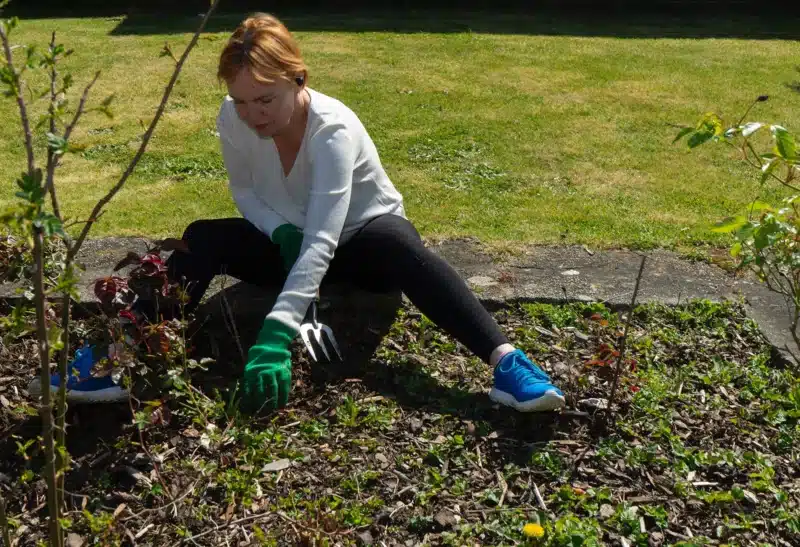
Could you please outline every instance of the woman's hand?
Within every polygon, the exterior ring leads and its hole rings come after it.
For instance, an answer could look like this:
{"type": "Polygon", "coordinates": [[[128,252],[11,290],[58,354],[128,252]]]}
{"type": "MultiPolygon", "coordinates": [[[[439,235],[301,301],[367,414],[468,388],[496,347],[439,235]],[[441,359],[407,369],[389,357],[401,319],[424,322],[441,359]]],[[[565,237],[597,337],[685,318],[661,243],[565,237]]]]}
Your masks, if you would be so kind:
{"type": "Polygon", "coordinates": [[[249,350],[243,378],[243,396],[242,405],[246,411],[256,411],[261,409],[274,410],[286,405],[291,387],[291,353],[289,349],[292,340],[297,334],[293,329],[276,320],[266,319],[256,342],[249,350]]]}
{"type": "Polygon", "coordinates": [[[303,240],[303,232],[295,226],[287,223],[280,226],[275,229],[271,236],[272,241],[280,247],[280,252],[283,262],[285,270],[289,272],[296,261],[298,257],[303,240]]]}

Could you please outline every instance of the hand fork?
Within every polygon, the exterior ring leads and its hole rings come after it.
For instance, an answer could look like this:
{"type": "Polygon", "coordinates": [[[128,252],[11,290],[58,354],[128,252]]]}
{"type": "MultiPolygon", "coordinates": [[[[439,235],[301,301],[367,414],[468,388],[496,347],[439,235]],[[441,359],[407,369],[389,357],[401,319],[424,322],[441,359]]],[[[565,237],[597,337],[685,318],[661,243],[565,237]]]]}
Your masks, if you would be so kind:
{"type": "Polygon", "coordinates": [[[317,309],[319,301],[319,295],[311,302],[311,322],[306,322],[301,325],[300,330],[303,341],[307,349],[314,361],[319,361],[313,347],[311,341],[312,339],[317,342],[329,363],[331,359],[324,338],[323,333],[327,336],[340,361],[344,361],[337,342],[331,329],[327,325],[317,322],[317,309]]]}

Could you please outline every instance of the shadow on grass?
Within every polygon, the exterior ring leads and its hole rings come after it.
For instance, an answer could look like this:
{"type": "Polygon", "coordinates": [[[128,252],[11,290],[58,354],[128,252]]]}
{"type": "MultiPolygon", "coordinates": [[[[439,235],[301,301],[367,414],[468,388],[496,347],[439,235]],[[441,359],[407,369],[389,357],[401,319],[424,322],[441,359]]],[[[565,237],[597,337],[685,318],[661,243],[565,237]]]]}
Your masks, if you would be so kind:
{"type": "MultiPolygon", "coordinates": [[[[800,31],[792,18],[782,13],[764,14],[755,2],[737,1],[699,3],[695,2],[657,2],[632,6],[621,0],[605,2],[600,10],[596,4],[578,1],[567,5],[561,2],[555,7],[539,2],[536,8],[495,5],[491,9],[462,7],[458,9],[420,7],[415,5],[391,9],[340,7],[333,10],[308,4],[301,10],[287,2],[267,5],[255,4],[240,7],[241,3],[225,8],[225,2],[209,22],[205,32],[230,33],[246,14],[256,11],[268,11],[279,16],[293,32],[315,32],[476,33],[629,38],[722,38],[798,40],[800,31]]],[[[139,6],[87,4],[82,6],[23,6],[15,1],[8,12],[26,18],[84,17],[123,17],[110,34],[116,36],[193,33],[205,4],[198,4],[196,8],[186,4],[149,10],[146,3],[139,6]]]]}
{"type": "MultiPolygon", "coordinates": [[[[720,38],[797,40],[800,36],[800,29],[788,19],[742,13],[736,14],[717,12],[701,14],[696,12],[676,15],[652,14],[637,15],[590,12],[511,12],[427,11],[373,11],[361,10],[348,13],[300,14],[293,12],[275,12],[293,32],[329,32],[456,33],[519,34],[526,35],[629,38],[720,38]]],[[[199,18],[178,15],[167,17],[142,14],[126,16],[111,32],[112,36],[190,33],[195,30],[199,18]]],[[[207,32],[231,33],[246,13],[225,13],[211,18],[207,32]]]]}

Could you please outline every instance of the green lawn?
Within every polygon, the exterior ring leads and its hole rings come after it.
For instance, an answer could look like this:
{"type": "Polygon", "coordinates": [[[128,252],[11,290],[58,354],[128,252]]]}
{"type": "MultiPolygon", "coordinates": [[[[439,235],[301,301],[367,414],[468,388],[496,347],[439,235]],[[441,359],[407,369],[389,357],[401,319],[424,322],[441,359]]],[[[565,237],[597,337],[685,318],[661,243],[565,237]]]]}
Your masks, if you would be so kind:
{"type": "MultiPolygon", "coordinates": [[[[576,32],[534,20],[515,19],[513,32],[501,32],[503,19],[498,17],[495,33],[468,30],[493,25],[483,14],[449,32],[323,30],[325,17],[286,19],[297,34],[310,66],[312,87],[341,99],[360,115],[375,140],[389,174],[406,197],[410,215],[426,237],[476,236],[491,244],[578,242],[595,246],[684,247],[704,242],[721,243],[708,229],[708,222],[736,211],[754,197],[753,175],[721,148],[707,147],[690,153],[671,141],[676,132],[668,123],[687,123],[709,109],[735,118],[760,93],[772,96],[750,117],[800,128],[799,96],[783,85],[797,78],[794,65],[800,56],[800,43],[789,39],[681,38],[711,34],[717,22],[670,38],[646,32],[622,33],[589,22],[576,32]]],[[[53,29],[75,53],[65,64],[82,85],[97,68],[103,71],[95,96],[97,101],[113,91],[117,96],[115,120],[96,114],[88,116],[73,142],[87,147],[83,154],[68,157],[60,174],[61,207],[79,220],[113,182],[136,147],[142,121],[150,121],[172,63],[157,56],[166,39],[177,53],[191,35],[181,32],[170,33],[155,20],[131,33],[114,32],[122,18],[24,19],[14,40],[45,46],[53,29]]],[[[226,90],[214,80],[216,58],[236,17],[221,17],[193,53],[144,162],[95,228],[94,234],[176,236],[193,219],[237,214],[227,190],[214,130],[215,115],[226,90]]],[[[13,102],[0,101],[0,178],[9,181],[25,166],[13,102]]],[[[0,198],[4,205],[11,200],[11,189],[0,198]]]]}

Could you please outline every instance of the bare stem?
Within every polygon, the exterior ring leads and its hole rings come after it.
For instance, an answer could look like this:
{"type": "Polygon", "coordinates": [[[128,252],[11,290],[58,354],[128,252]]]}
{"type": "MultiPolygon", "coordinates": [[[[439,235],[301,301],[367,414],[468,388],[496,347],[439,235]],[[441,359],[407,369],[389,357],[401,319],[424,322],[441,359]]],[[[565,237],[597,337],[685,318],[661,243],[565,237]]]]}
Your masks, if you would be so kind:
{"type": "Polygon", "coordinates": [[[609,413],[611,413],[615,401],[616,393],[621,372],[627,345],[627,341],[629,329],[632,318],[645,265],[646,257],[644,254],[641,258],[641,262],[636,281],[628,314],[625,325],[618,355],[614,377],[611,389],[607,408],[609,413]]]}
{"type": "Polygon", "coordinates": [[[43,424],[43,437],[45,454],[44,473],[47,486],[47,499],[49,514],[50,541],[52,547],[60,547],[62,543],[61,538],[59,497],[57,493],[55,455],[53,433],[53,415],[51,403],[48,335],[45,314],[44,269],[44,248],[43,235],[40,228],[34,228],[34,259],[35,263],[34,282],[34,288],[37,324],[37,338],[39,350],[41,390],[41,401],[40,412],[43,424]]]}
{"type": "Polygon", "coordinates": [[[3,540],[2,547],[11,547],[12,545],[10,536],[8,518],[7,520],[6,504],[5,500],[0,494],[0,530],[2,533],[2,538],[3,540]]]}
{"type": "MultiPolygon", "coordinates": [[[[57,394],[55,407],[56,463],[58,474],[56,478],[58,502],[59,506],[63,508],[64,496],[64,470],[67,463],[62,456],[65,452],[66,438],[66,414],[67,410],[66,389],[68,373],[67,366],[67,360],[69,352],[69,334],[71,310],[71,298],[68,293],[64,293],[62,300],[61,320],[62,336],[62,349],[59,354],[58,367],[58,375],[61,380],[57,394]]],[[[58,74],[55,59],[56,33],[52,32],[50,51],[53,58],[50,75],[50,91],[49,124],[51,133],[56,135],[57,85],[58,74]]],[[[54,216],[61,219],[61,215],[54,180],[54,175],[60,159],[48,147],[46,175],[44,193],[50,192],[54,216]]],[[[89,88],[93,85],[97,77],[89,84],[76,113],[75,122],[82,111],[89,88]]],[[[67,260],[64,271],[69,275],[71,268],[71,261],[67,260]]]]}
{"type": "MultiPolygon", "coordinates": [[[[66,388],[68,373],[68,361],[70,338],[69,334],[71,311],[71,297],[67,291],[62,296],[61,324],[62,332],[62,349],[59,355],[58,366],[58,375],[61,380],[57,394],[55,411],[56,425],[56,446],[65,449],[66,443],[66,415],[67,411],[66,388]]],[[[62,452],[58,451],[57,469],[62,470],[57,480],[59,503],[63,507],[64,493],[64,478],[63,471],[67,462],[63,461],[61,457],[62,452]]],[[[70,274],[71,264],[68,263],[66,273],[70,274]]]]}
{"type": "MultiPolygon", "coordinates": [[[[48,111],[49,115],[49,125],[50,133],[56,135],[56,123],[55,116],[57,105],[57,95],[56,88],[58,75],[54,56],[56,35],[55,31],[53,31],[50,44],[50,52],[53,57],[50,74],[50,103],[48,111]]],[[[60,208],[53,183],[53,177],[58,160],[53,150],[48,145],[47,154],[47,160],[45,186],[44,190],[46,194],[50,190],[53,212],[53,214],[61,220],[60,208]]]]}
{"type": "Polygon", "coordinates": [[[66,126],[63,139],[68,140],[77,123],[84,112],[86,102],[88,98],[90,91],[100,76],[101,72],[98,70],[93,78],[84,90],[77,109],[70,123],[66,126]]]}
{"type": "MultiPolygon", "coordinates": [[[[773,173],[769,173],[769,177],[773,179],[782,185],[792,190],[800,192],[800,187],[795,186],[791,184],[779,177],[773,173]]],[[[745,161],[751,166],[760,170],[762,169],[762,166],[752,161],[749,157],[744,157],[745,161]]]]}
{"type": "MultiPolygon", "coordinates": [[[[28,174],[32,175],[34,171],[34,152],[32,135],[26,106],[22,92],[22,86],[20,81],[17,81],[15,86],[16,90],[16,99],[18,106],[25,139],[25,145],[27,157],[28,174]]],[[[12,73],[17,74],[13,64],[13,58],[8,36],[3,25],[0,25],[0,39],[2,43],[7,64],[12,73]]]]}
{"type": "MultiPolygon", "coordinates": [[[[161,472],[159,463],[153,457],[146,444],[142,429],[137,423],[137,430],[142,450],[143,450],[152,463],[158,479],[164,491],[164,493],[170,501],[174,501],[174,498],[161,472]]],[[[131,411],[131,414],[135,416],[135,411],[133,401],[133,395],[129,395],[129,407],[131,411]]],[[[132,383],[132,378],[128,375],[131,385],[132,383]]]]}
{"type": "Polygon", "coordinates": [[[108,193],[99,200],[89,216],[88,220],[74,244],[68,252],[68,257],[74,257],[77,253],[103,208],[122,188],[141,158],[151,138],[156,126],[162,115],[183,66],[192,50],[196,44],[211,15],[215,10],[220,0],[215,0],[206,13],[202,21],[175,67],[173,74],[166,88],[161,101],[154,117],[143,136],[141,145],[125,171],[117,183],[110,189],[108,193]]]}
{"type": "Polygon", "coordinates": [[[759,101],[760,100],[756,99],[750,105],[744,113],[737,124],[737,126],[741,126],[741,125],[744,121],[744,120],[750,111],[759,101]]]}

